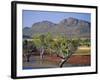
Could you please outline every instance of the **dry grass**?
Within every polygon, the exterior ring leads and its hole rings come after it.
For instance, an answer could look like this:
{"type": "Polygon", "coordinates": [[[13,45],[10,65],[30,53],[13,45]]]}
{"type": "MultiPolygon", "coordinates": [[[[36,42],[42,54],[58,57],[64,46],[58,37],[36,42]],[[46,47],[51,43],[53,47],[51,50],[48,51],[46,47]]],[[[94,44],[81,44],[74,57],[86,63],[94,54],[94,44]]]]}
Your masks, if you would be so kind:
{"type": "Polygon", "coordinates": [[[91,53],[91,48],[89,47],[79,47],[77,51],[76,51],[74,55],[90,55],[91,53]]]}

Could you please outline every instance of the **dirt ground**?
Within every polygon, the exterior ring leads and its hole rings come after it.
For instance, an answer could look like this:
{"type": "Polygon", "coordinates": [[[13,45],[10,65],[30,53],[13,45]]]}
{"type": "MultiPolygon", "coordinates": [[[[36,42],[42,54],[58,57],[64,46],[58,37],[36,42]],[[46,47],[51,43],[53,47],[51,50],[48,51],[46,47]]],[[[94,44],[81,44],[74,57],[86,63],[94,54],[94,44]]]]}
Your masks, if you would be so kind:
{"type": "MultiPolygon", "coordinates": [[[[34,57],[34,55],[30,57],[30,61],[28,62],[27,63],[26,58],[23,58],[23,69],[34,69],[38,68],[36,69],[45,68],[54,68],[59,67],[60,59],[59,57],[58,59],[58,57],[54,55],[55,56],[51,56],[45,55],[42,61],[40,58],[40,57],[35,55],[34,57]]],[[[63,67],[72,67],[85,66],[90,66],[91,63],[90,60],[91,62],[90,55],[73,55],[69,58],[68,62],[63,65],[63,67]]]]}

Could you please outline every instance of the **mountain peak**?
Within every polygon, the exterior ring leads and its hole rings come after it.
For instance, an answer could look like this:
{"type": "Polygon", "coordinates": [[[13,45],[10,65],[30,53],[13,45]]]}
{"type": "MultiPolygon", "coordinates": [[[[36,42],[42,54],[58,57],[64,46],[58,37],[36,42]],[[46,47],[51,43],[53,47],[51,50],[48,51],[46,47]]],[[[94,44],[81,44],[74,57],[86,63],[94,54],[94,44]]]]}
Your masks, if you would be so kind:
{"type": "Polygon", "coordinates": [[[45,33],[49,32],[55,35],[59,33],[61,33],[62,35],[62,33],[67,35],[65,36],[71,36],[69,35],[76,36],[74,35],[79,36],[85,37],[84,36],[90,35],[91,24],[90,26],[91,23],[83,20],[82,20],[71,17],[68,18],[66,18],[61,21],[57,24],[54,23],[50,21],[45,20],[40,22],[35,23],[32,25],[33,26],[29,28],[31,29],[23,29],[23,34],[32,36],[37,33],[45,33]]]}
{"type": "Polygon", "coordinates": [[[24,27],[24,29],[31,29],[28,27],[24,27]]]}
{"type": "Polygon", "coordinates": [[[34,23],[32,26],[37,26],[44,25],[45,26],[46,25],[51,26],[55,26],[56,24],[50,21],[45,20],[43,21],[34,23]]]}
{"type": "Polygon", "coordinates": [[[67,20],[79,20],[73,17],[68,17],[67,20]]]}
{"type": "Polygon", "coordinates": [[[70,17],[67,19],[67,23],[70,27],[70,25],[74,26],[77,25],[78,21],[78,19],[70,17]]]}
{"type": "Polygon", "coordinates": [[[41,21],[44,23],[52,23],[52,22],[45,20],[46,21],[41,21]]]}
{"type": "Polygon", "coordinates": [[[73,26],[77,25],[78,21],[78,19],[71,17],[64,19],[59,23],[69,26],[73,26]]]}

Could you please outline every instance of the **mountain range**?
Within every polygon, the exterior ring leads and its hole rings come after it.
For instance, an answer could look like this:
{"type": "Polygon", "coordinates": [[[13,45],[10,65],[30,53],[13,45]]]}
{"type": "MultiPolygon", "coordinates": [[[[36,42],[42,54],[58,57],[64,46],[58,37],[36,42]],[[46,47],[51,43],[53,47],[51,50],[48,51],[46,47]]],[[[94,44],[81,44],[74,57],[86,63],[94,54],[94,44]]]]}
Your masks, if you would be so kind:
{"type": "Polygon", "coordinates": [[[61,34],[66,35],[68,37],[79,37],[86,38],[90,38],[91,27],[91,23],[87,21],[78,19],[71,17],[67,18],[66,18],[62,20],[58,23],[54,23],[49,21],[45,21],[37,22],[32,25],[32,27],[24,27],[23,30],[23,35],[24,39],[26,36],[28,38],[33,36],[34,34],[39,33],[44,34],[49,32],[50,33],[54,35],[61,34]]]}

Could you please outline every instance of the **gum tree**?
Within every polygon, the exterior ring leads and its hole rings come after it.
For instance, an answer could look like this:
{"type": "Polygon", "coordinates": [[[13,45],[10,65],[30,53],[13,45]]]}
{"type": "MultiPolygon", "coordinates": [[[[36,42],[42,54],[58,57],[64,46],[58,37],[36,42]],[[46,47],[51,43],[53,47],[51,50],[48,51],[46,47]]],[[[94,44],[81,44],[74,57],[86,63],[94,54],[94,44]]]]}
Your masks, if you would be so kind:
{"type": "Polygon", "coordinates": [[[53,42],[51,42],[51,49],[57,56],[58,57],[61,59],[59,65],[61,67],[63,67],[64,63],[68,61],[68,59],[72,56],[70,55],[74,54],[78,47],[79,40],[77,39],[72,39],[68,40],[66,37],[62,36],[56,36],[54,40],[53,38],[53,42]]]}
{"type": "Polygon", "coordinates": [[[39,51],[40,55],[40,59],[43,60],[44,50],[45,52],[46,46],[45,39],[45,35],[36,34],[35,36],[34,34],[33,41],[33,42],[36,47],[39,51]]]}
{"type": "Polygon", "coordinates": [[[43,55],[45,50],[48,50],[48,53],[51,54],[56,54],[58,58],[59,56],[60,60],[59,67],[64,67],[62,66],[66,63],[64,62],[67,62],[69,58],[70,58],[72,54],[74,54],[77,49],[79,44],[78,45],[79,41],[78,39],[68,39],[64,36],[60,35],[58,35],[54,37],[49,33],[48,33],[44,35],[42,35],[38,34],[34,36],[33,41],[38,49],[40,50],[40,58],[43,59],[43,55]]]}

